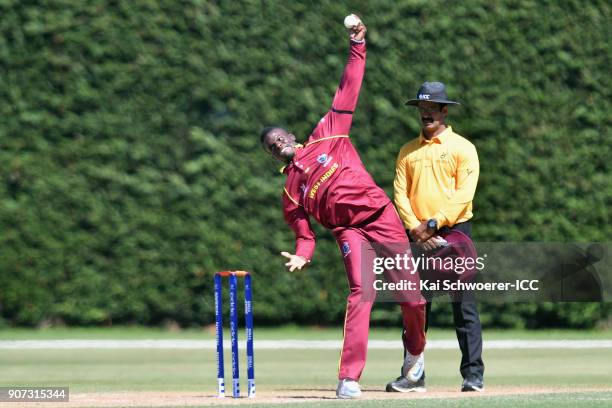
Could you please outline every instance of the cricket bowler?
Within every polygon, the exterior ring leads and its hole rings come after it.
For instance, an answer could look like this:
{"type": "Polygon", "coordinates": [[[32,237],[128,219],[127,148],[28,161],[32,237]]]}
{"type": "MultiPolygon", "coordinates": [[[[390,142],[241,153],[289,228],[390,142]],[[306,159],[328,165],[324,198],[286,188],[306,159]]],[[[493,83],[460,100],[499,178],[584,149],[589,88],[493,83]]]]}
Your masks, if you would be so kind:
{"type": "MultiPolygon", "coordinates": [[[[261,141],[265,150],[278,160],[287,164],[281,171],[287,176],[282,199],[285,220],[295,233],[296,240],[295,253],[281,252],[288,260],[286,265],[290,271],[299,270],[311,262],[315,247],[315,238],[310,221],[310,216],[331,231],[335,237],[345,265],[350,291],[347,301],[344,329],[344,338],[341,352],[338,377],[339,381],[336,393],[338,398],[355,398],[361,395],[359,381],[366,362],[370,314],[373,301],[363,301],[361,246],[377,242],[389,242],[408,243],[408,238],[398,215],[391,201],[366,170],[350,139],[349,134],[365,70],[366,56],[366,27],[359,19],[359,24],[349,29],[350,44],[348,61],[330,108],[316,126],[304,144],[298,144],[294,135],[280,127],[266,127],[261,133],[261,141]]],[[[423,352],[425,345],[425,321],[424,300],[400,302],[405,330],[403,338],[406,356],[402,372],[409,378],[419,379],[424,368],[423,352]]],[[[418,274],[413,276],[418,282],[418,274]]]]}

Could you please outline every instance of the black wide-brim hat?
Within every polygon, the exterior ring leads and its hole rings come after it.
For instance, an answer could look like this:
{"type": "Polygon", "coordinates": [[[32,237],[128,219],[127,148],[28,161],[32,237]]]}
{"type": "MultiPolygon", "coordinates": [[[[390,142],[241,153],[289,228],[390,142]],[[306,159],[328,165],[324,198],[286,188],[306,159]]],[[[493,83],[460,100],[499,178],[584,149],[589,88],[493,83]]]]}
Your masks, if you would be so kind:
{"type": "Polygon", "coordinates": [[[407,101],[405,105],[417,106],[419,102],[430,102],[456,105],[460,105],[460,103],[455,101],[449,100],[446,91],[445,85],[440,82],[424,82],[418,91],[416,99],[412,99],[407,101]]]}

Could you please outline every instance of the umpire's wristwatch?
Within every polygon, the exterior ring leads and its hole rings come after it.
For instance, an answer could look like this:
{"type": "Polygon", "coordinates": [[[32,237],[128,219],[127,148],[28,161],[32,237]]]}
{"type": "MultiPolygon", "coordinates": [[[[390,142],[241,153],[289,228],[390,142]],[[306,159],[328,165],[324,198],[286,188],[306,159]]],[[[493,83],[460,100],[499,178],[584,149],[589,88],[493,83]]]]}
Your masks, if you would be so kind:
{"type": "Polygon", "coordinates": [[[427,221],[427,228],[433,230],[433,231],[437,231],[438,227],[438,223],[436,219],[432,218],[427,221]]]}

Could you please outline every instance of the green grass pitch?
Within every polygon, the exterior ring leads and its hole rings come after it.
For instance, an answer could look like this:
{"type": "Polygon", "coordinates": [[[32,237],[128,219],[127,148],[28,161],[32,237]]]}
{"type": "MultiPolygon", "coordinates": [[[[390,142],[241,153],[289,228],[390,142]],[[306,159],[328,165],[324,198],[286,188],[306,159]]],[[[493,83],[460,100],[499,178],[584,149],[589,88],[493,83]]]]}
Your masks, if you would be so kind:
{"type": "MultiPolygon", "coordinates": [[[[519,390],[515,395],[482,395],[475,398],[414,398],[409,395],[402,399],[385,399],[385,394],[378,392],[376,400],[346,402],[333,400],[339,350],[257,350],[257,339],[299,339],[299,328],[256,330],[255,343],[256,380],[258,396],[279,393],[300,395],[307,390],[319,391],[331,399],[311,402],[301,399],[300,407],[320,406],[385,407],[445,407],[449,406],[492,407],[573,407],[577,406],[594,407],[612,406],[612,349],[561,349],[485,350],[483,356],[486,366],[486,390],[519,390]],[[529,394],[532,389],[551,390],[555,391],[529,394]]],[[[0,350],[0,385],[69,385],[71,393],[132,392],[196,392],[211,396],[216,392],[216,363],[214,350],[0,350]]],[[[86,330],[66,330],[30,331],[16,330],[0,332],[0,340],[31,339],[103,338],[112,339],[212,339],[208,331],[170,332],[140,329],[86,330]]],[[[458,393],[461,379],[458,369],[461,354],[457,350],[429,350],[426,355],[426,365],[428,394],[434,395],[438,389],[458,393]]],[[[401,350],[375,350],[370,350],[366,369],[361,380],[362,387],[369,391],[382,390],[387,382],[398,374],[401,363],[401,350]]],[[[610,332],[492,332],[484,339],[612,339],[610,332]]],[[[313,339],[339,339],[340,330],[306,329],[300,338],[313,339]]],[[[394,339],[397,334],[397,330],[373,330],[372,339],[394,339]]],[[[226,389],[230,395],[231,383],[230,353],[226,349],[226,389]]],[[[449,331],[432,331],[430,338],[452,339],[453,333],[449,331]]],[[[247,391],[243,349],[241,367],[242,391],[247,391]]],[[[269,406],[271,402],[240,400],[250,406],[269,406]]]]}

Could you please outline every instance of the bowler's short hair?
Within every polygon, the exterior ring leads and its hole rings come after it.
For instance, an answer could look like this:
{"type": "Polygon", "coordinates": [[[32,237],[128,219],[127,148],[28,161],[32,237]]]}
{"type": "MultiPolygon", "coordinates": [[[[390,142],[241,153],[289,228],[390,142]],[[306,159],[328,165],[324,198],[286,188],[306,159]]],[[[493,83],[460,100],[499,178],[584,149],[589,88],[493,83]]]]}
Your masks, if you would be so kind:
{"type": "Polygon", "coordinates": [[[264,140],[267,134],[273,130],[278,128],[277,126],[274,126],[270,127],[264,127],[260,134],[260,141],[263,145],[264,141],[264,140]]]}

